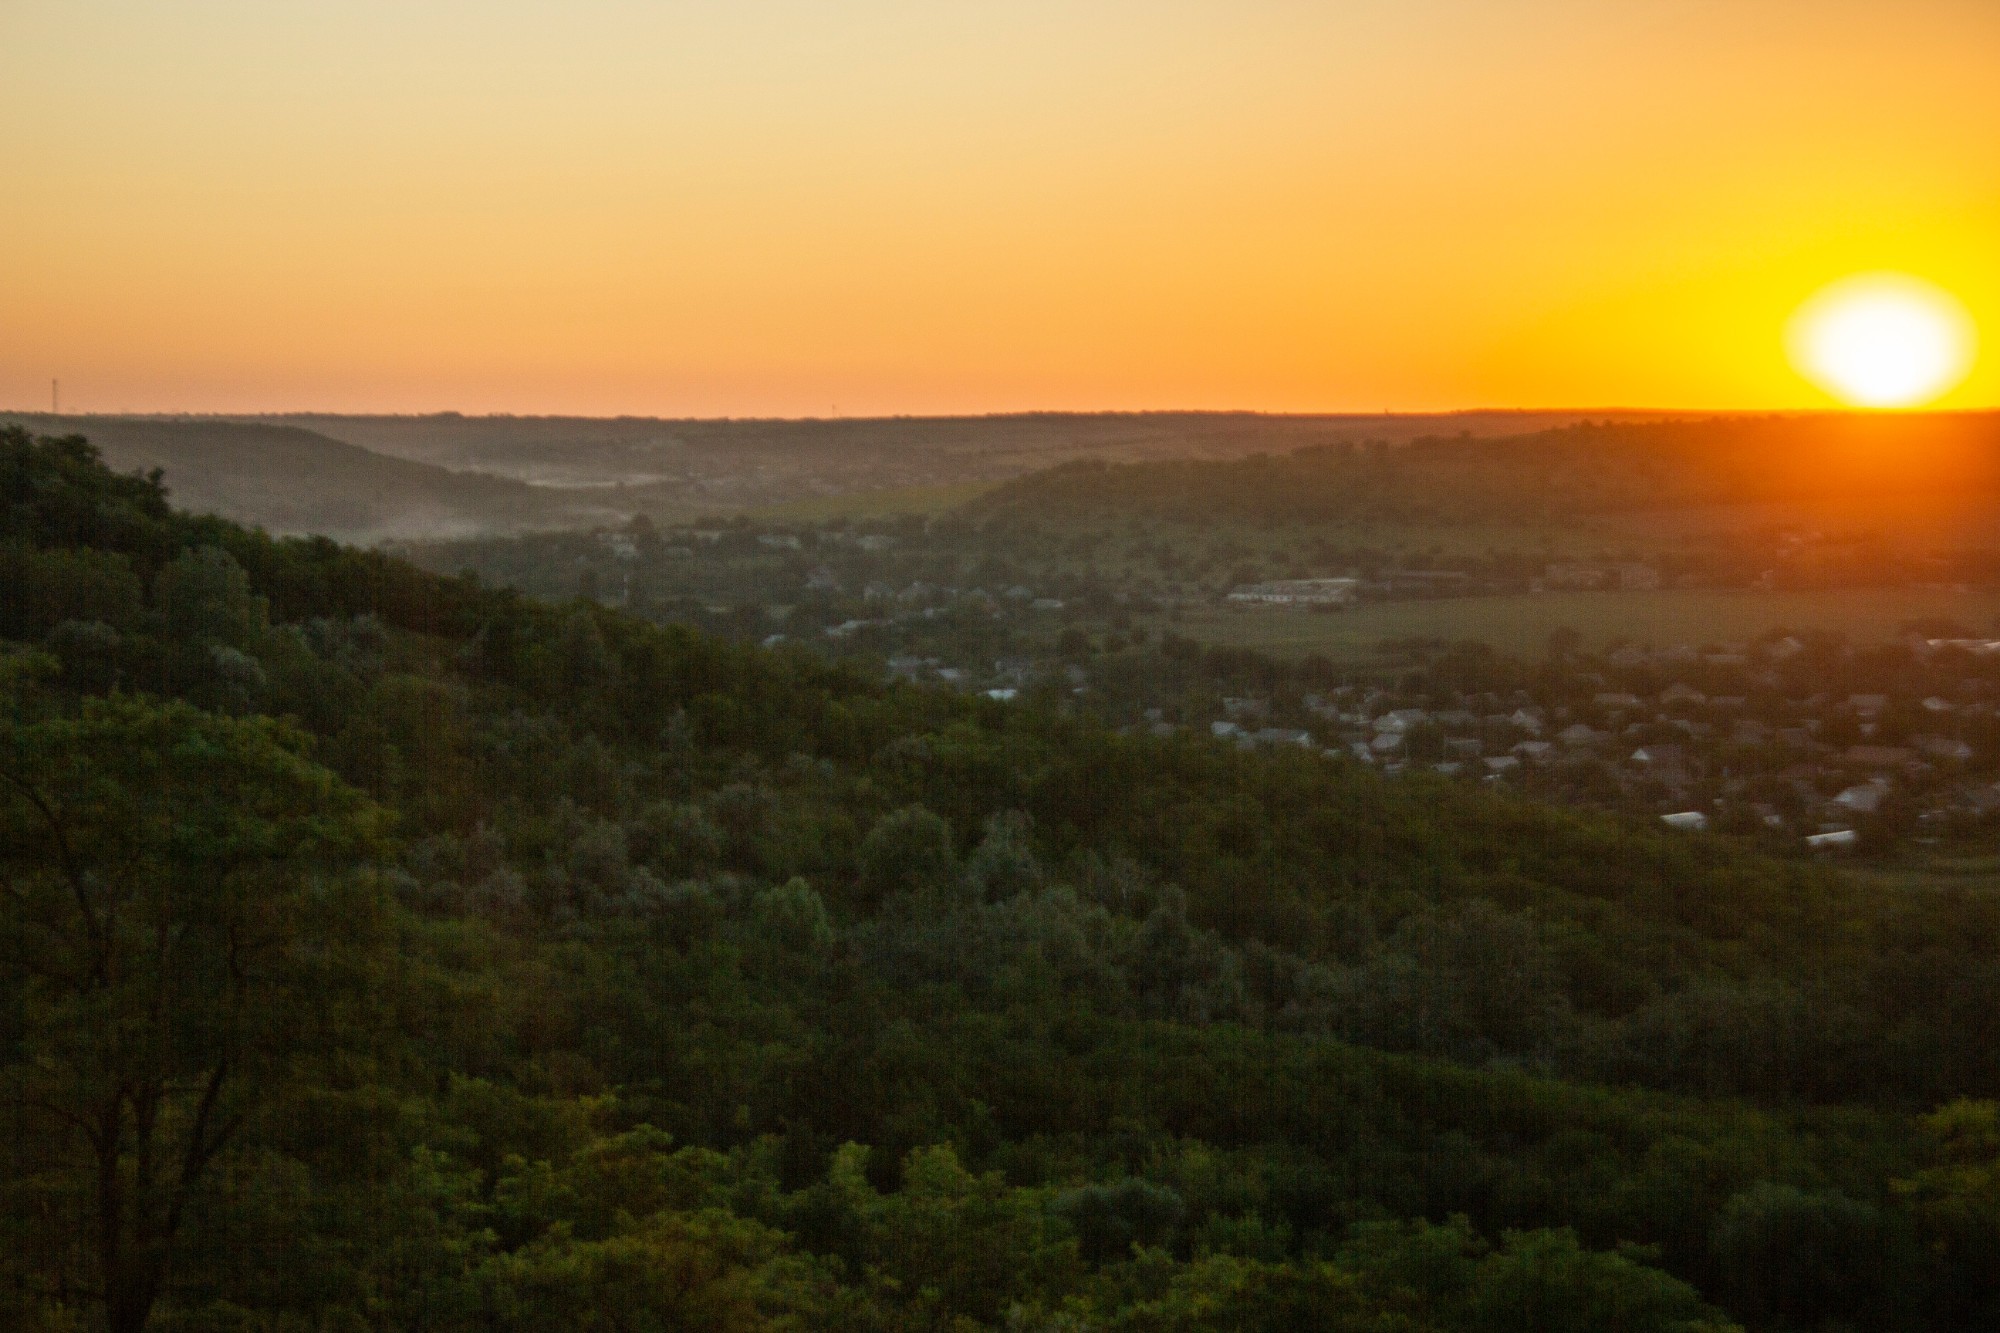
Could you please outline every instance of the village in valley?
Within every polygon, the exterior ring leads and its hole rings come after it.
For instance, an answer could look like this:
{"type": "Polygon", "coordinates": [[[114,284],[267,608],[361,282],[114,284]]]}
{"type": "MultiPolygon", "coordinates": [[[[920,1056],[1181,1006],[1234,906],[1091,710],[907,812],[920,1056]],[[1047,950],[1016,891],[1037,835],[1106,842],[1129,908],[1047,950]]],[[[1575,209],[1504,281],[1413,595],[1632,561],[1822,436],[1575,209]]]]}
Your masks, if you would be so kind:
{"type": "Polygon", "coordinates": [[[1420,672],[1400,690],[1356,682],[1298,698],[1314,726],[1273,725],[1272,701],[1259,697],[1225,697],[1209,731],[1239,744],[1307,745],[1394,773],[1421,771],[1492,782],[1516,782],[1579,801],[1649,809],[1674,829],[1791,835],[1812,851],[1831,851],[1906,837],[1964,832],[2000,815],[2000,640],[1914,638],[1869,652],[1782,634],[1752,644],[1676,645],[1657,650],[1627,644],[1598,656],[1570,655],[1543,668],[1532,687],[1507,690],[1456,689],[1438,673],[1420,672]]]}
{"type": "Polygon", "coordinates": [[[1851,587],[1797,589],[1802,566],[1823,576],[1825,546],[1791,538],[1710,548],[1699,557],[1532,560],[1504,552],[1464,561],[1314,548],[1313,556],[1346,556],[1344,572],[1326,576],[1225,533],[1201,543],[1124,546],[1098,532],[1020,533],[908,515],[853,522],[726,522],[445,544],[416,553],[429,563],[552,595],[579,595],[776,648],[810,651],[903,679],[1013,703],[1087,713],[1122,729],[1249,747],[1295,747],[1385,773],[1502,785],[1568,804],[1616,810],[1692,834],[1727,833],[1821,855],[1958,839],[2000,823],[2000,638],[1977,633],[1988,598],[1963,584],[1917,586],[1920,567],[1890,570],[1897,587],[1874,592],[1910,614],[1847,637],[1785,626],[1786,598],[1863,597],[1851,587]],[[1574,613],[1579,623],[1499,642],[1487,626],[1574,613]],[[1662,605],[1680,607],[1676,639],[1647,632],[1662,605]],[[1338,646],[1377,621],[1392,616],[1364,648],[1338,646]],[[1922,610],[1963,606],[1968,623],[1922,610]],[[1743,633],[1745,606],[1766,625],[1743,633]]]}

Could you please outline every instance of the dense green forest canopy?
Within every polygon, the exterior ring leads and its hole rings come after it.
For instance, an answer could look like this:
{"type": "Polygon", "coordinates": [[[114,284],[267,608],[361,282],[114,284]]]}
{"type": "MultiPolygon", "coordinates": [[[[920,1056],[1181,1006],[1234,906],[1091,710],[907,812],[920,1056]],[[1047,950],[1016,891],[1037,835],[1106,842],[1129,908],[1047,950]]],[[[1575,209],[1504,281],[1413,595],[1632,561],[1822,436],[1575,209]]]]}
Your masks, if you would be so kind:
{"type": "Polygon", "coordinates": [[[1925,416],[1875,415],[1746,418],[1661,422],[1600,421],[1501,438],[1427,438],[1408,444],[1341,442],[1234,460],[1171,460],[1118,464],[1078,462],[1020,478],[987,494],[973,508],[992,517],[1133,512],[1180,519],[1321,522],[1335,520],[1528,522],[1572,516],[1719,505],[1824,503],[1891,496],[1984,497],[2000,504],[2000,415],[1964,414],[1925,416]]]}
{"type": "Polygon", "coordinates": [[[1871,894],[1822,869],[1437,781],[1386,781],[1341,760],[1115,734],[1060,712],[887,684],[802,653],[762,652],[585,604],[542,603],[323,541],[286,540],[172,511],[157,481],[109,473],[84,441],[0,433],[0,1320],[30,1329],[1086,1329],[1618,1330],[1968,1328],[1999,1317],[2000,906],[1976,896],[1871,894]]]}

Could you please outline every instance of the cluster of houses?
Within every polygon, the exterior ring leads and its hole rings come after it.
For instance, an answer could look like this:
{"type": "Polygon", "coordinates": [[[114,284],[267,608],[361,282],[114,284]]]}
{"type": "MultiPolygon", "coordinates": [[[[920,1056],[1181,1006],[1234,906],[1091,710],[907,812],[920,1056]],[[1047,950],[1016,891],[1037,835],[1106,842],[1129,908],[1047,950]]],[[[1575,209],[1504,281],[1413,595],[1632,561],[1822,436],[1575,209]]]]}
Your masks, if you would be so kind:
{"type": "Polygon", "coordinates": [[[1341,606],[1350,605],[1358,600],[1361,581],[1356,577],[1283,580],[1244,585],[1227,594],[1226,600],[1232,603],[1256,606],[1285,607],[1341,606]]]}
{"type": "MultiPolygon", "coordinates": [[[[1039,595],[1024,586],[1013,586],[996,594],[979,587],[967,590],[915,581],[901,588],[879,582],[868,583],[861,592],[865,602],[885,613],[859,617],[851,616],[822,626],[820,632],[825,639],[844,640],[870,629],[887,629],[906,622],[942,620],[958,609],[968,609],[993,618],[1002,615],[1005,609],[1042,613],[1062,611],[1066,604],[1063,599],[1039,595]]],[[[819,570],[808,577],[807,591],[840,592],[842,586],[829,571],[819,570]]],[[[953,684],[969,674],[961,668],[940,671],[938,678],[953,684]]],[[[766,648],[789,641],[792,635],[777,632],[762,639],[766,648]]],[[[892,674],[913,680],[922,675],[896,668],[892,658],[892,674]]]]}
{"type": "Polygon", "coordinates": [[[1478,575],[1468,570],[1389,568],[1361,576],[1287,579],[1239,585],[1224,595],[1226,604],[1255,608],[1342,608],[1366,599],[1401,600],[1500,592],[1576,590],[1655,590],[1665,585],[1661,571],[1650,564],[1630,562],[1599,564],[1563,562],[1547,564],[1539,577],[1498,576],[1489,571],[1478,575]]]}
{"type": "Polygon", "coordinates": [[[1574,562],[1560,562],[1547,564],[1541,578],[1530,583],[1533,590],[1651,590],[1661,588],[1663,581],[1660,571],[1650,564],[1628,562],[1598,564],[1574,562]]]}
{"type": "MultiPolygon", "coordinates": [[[[769,603],[751,624],[769,645],[795,639],[843,656],[884,656],[889,675],[1007,700],[1051,690],[1112,720],[1165,734],[1191,728],[1233,745],[1306,749],[1394,774],[1423,772],[1520,786],[1542,797],[1642,812],[1679,831],[1752,831],[1824,851],[2000,819],[2000,640],[1974,636],[1914,638],[1889,648],[1857,650],[1776,634],[1752,643],[1636,647],[1533,663],[1494,660],[1481,674],[1406,673],[1392,684],[1359,675],[1342,684],[1170,653],[1163,634],[1158,661],[1145,656],[1154,633],[1130,620],[1171,600],[1078,574],[1035,574],[1031,560],[937,559],[918,537],[875,532],[679,531],[662,551],[663,567],[704,547],[743,557],[735,574],[720,560],[686,562],[715,576],[694,590],[708,603],[769,603]]],[[[1286,579],[1235,586],[1226,604],[1254,608],[1338,609],[1368,599],[1464,595],[1497,587],[1617,592],[1683,585],[1685,569],[1606,559],[1459,570],[1382,568],[1358,576],[1286,579]]],[[[651,546],[624,532],[598,535],[596,555],[621,574],[651,546]]]]}
{"type": "Polygon", "coordinates": [[[2000,817],[2000,640],[1914,640],[1904,646],[1908,668],[1870,689],[1840,688],[1841,662],[1793,661],[1806,651],[1797,640],[1780,637],[1759,644],[1656,651],[1629,648],[1543,675],[1532,690],[1423,691],[1420,698],[1358,683],[1302,697],[1312,727],[1273,725],[1269,700],[1228,697],[1210,732],[1241,745],[1299,745],[1347,757],[1389,773],[1420,771],[1528,785],[1543,793],[1652,811],[1669,827],[1697,833],[1718,824],[1796,837],[1813,850],[1834,850],[1899,833],[2000,817]]]}

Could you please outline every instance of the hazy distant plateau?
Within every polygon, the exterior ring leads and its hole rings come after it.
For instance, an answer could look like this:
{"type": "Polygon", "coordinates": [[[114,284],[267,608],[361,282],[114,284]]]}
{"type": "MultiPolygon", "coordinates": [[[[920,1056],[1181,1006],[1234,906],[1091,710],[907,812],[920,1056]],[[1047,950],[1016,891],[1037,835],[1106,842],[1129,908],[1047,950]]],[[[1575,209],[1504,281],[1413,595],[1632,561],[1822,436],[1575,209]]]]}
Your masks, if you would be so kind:
{"type": "Polygon", "coordinates": [[[1435,435],[1507,436],[1588,419],[1665,417],[1664,413],[1486,412],[1441,414],[1274,416],[1246,413],[1027,414],[979,417],[776,420],[297,414],[248,417],[0,415],[38,433],[87,435],[119,471],[160,469],[176,503],[289,535],[318,534],[356,543],[448,538],[594,526],[642,514],[664,522],[832,496],[999,481],[1085,457],[1125,463],[1179,458],[1226,459],[1350,440],[1405,441],[1435,435]]]}

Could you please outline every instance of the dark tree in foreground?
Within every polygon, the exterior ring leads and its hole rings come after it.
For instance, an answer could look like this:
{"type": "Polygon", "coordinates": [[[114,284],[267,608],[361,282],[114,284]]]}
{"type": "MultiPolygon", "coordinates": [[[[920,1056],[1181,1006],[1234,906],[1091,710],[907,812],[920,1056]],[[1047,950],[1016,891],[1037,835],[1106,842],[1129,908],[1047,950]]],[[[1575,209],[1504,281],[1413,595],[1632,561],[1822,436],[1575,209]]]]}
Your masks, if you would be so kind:
{"type": "Polygon", "coordinates": [[[372,815],[359,798],[301,755],[298,737],[271,722],[221,719],[187,706],[117,698],[89,703],[76,717],[0,722],[0,1023],[0,1115],[6,1122],[5,1186],[35,1225],[14,1238],[15,1279],[62,1307],[97,1307],[114,1333],[141,1329],[172,1279],[176,1246],[217,1162],[243,1139],[287,1083],[361,1030],[352,1001],[363,992],[365,948],[380,919],[373,895],[351,870],[370,839],[372,815]]]}

